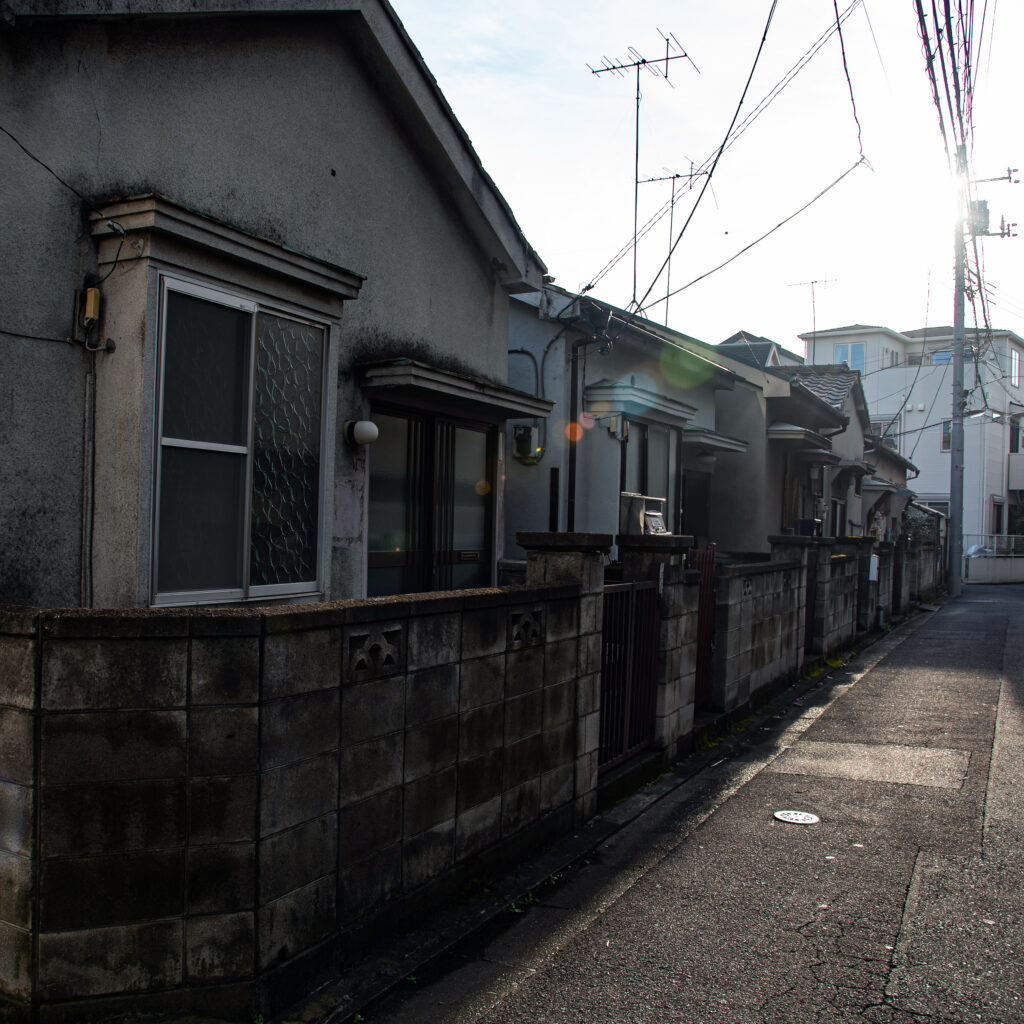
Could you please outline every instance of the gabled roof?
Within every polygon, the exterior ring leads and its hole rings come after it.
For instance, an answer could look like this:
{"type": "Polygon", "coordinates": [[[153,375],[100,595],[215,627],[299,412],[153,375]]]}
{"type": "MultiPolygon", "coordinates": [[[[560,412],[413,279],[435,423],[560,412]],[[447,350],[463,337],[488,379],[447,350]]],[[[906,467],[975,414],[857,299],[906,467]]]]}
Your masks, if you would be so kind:
{"type": "Polygon", "coordinates": [[[804,358],[787,350],[777,343],[767,338],[753,335],[741,330],[716,347],[736,359],[763,368],[784,365],[803,364],[804,358]]]}
{"type": "Polygon", "coordinates": [[[399,124],[438,179],[449,201],[458,209],[484,253],[489,256],[497,278],[509,292],[540,290],[547,269],[523,234],[509,206],[482,164],[468,137],[388,0],[0,0],[0,11],[10,26],[29,19],[88,18],[161,18],[164,33],[169,19],[220,16],[257,16],[300,17],[312,15],[336,15],[349,17],[346,34],[399,124]]]}
{"type": "Polygon", "coordinates": [[[818,364],[811,365],[774,367],[772,372],[789,378],[797,382],[837,410],[841,410],[848,397],[852,397],[857,414],[865,430],[869,429],[870,423],[867,406],[860,380],[860,373],[844,365],[818,364]]]}

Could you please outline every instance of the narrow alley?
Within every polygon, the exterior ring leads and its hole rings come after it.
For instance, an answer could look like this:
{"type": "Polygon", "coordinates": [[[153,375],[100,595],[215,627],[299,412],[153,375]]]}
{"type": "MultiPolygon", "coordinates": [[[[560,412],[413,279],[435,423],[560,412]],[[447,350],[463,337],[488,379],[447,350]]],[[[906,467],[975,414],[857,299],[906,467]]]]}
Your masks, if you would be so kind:
{"type": "Polygon", "coordinates": [[[1024,745],[1024,587],[974,586],[935,612],[921,612],[794,702],[764,709],[741,740],[722,746],[723,757],[687,779],[683,766],[601,818],[626,822],[559,882],[537,891],[507,916],[508,927],[476,936],[449,955],[442,966],[411,977],[386,1000],[333,1020],[357,1019],[383,1024],[613,1024],[632,1022],[869,1022],[873,1024],[1024,1021],[1024,926],[1022,922],[1024,803],[1019,777],[1024,745]],[[779,810],[807,811],[821,820],[810,825],[776,819],[779,810]]]}

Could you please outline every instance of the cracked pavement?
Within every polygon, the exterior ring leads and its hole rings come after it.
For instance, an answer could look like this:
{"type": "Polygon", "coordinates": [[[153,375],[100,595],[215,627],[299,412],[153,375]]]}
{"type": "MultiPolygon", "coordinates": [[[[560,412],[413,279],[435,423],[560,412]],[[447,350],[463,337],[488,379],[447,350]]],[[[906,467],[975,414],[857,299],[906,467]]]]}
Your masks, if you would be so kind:
{"type": "Polygon", "coordinates": [[[362,1011],[362,1020],[387,1024],[604,1024],[723,1021],[727,1024],[933,1024],[1024,1021],[1024,786],[1024,587],[975,586],[934,613],[921,613],[793,704],[771,710],[724,759],[685,781],[656,784],[658,798],[591,853],[587,861],[450,956],[443,966],[409,981],[388,999],[362,1011]],[[779,809],[809,810],[822,819],[815,826],[783,823],[772,816],[779,809]]]}

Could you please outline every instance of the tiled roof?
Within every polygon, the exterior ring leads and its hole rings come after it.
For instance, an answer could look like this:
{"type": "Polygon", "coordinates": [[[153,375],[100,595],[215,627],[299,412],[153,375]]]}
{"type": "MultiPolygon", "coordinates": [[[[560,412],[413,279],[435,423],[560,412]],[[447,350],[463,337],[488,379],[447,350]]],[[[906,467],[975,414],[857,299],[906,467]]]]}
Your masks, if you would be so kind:
{"type": "Polygon", "coordinates": [[[844,365],[816,365],[772,367],[774,372],[796,381],[834,408],[841,409],[846,398],[850,391],[859,381],[859,373],[844,365]]]}

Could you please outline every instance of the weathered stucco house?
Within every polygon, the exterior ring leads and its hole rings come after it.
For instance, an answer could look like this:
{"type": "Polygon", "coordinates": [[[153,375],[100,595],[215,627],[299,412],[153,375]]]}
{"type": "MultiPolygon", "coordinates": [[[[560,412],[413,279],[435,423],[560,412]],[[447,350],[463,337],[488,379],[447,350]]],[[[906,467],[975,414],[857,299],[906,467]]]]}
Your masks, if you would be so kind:
{"type": "Polygon", "coordinates": [[[745,453],[749,443],[718,419],[719,394],[748,386],[739,375],[714,359],[714,351],[679,333],[638,318],[596,298],[575,296],[549,283],[540,295],[518,295],[512,304],[509,350],[509,378],[518,389],[557,402],[549,423],[526,421],[511,425],[507,483],[509,514],[506,525],[506,551],[512,553],[516,531],[537,529],[620,532],[620,493],[625,492],[655,497],[665,530],[706,542],[711,532],[711,484],[716,456],[723,452],[745,453]]]}
{"type": "Polygon", "coordinates": [[[33,2],[14,0],[0,37],[2,232],[0,256],[7,277],[0,352],[0,599],[41,605],[138,606],[310,600],[492,583],[501,539],[501,422],[510,415],[545,416],[548,405],[505,386],[509,294],[540,286],[544,270],[386,0],[327,3],[33,2]],[[377,420],[378,448],[354,443],[347,422],[377,420]]]}

